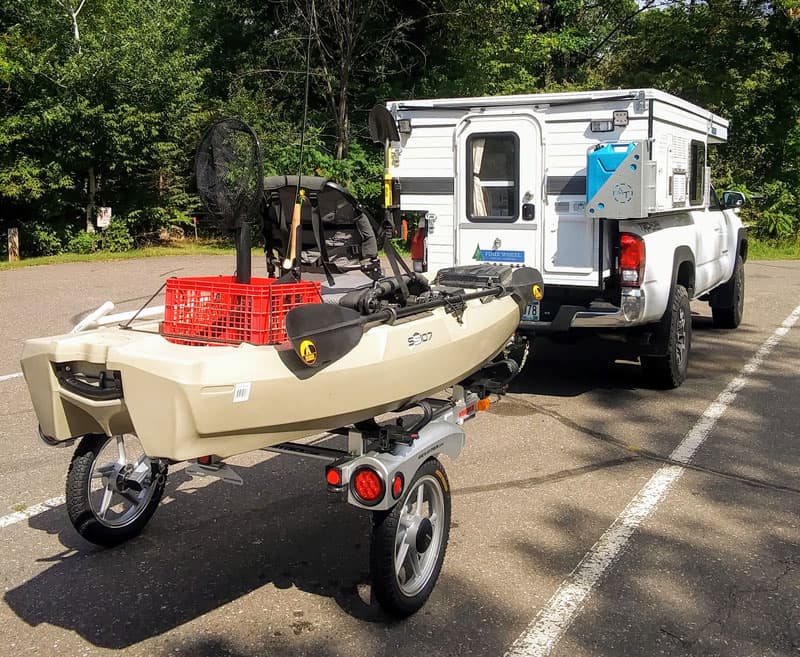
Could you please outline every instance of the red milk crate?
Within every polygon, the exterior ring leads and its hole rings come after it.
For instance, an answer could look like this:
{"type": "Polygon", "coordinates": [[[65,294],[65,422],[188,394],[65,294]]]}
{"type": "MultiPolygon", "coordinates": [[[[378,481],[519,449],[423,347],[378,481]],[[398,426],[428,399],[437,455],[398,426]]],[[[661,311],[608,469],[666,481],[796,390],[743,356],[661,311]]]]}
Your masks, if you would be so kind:
{"type": "Polygon", "coordinates": [[[287,311],[299,305],[321,302],[321,283],[304,281],[288,284],[275,284],[276,279],[252,277],[249,284],[238,283],[233,276],[193,277],[171,278],[167,280],[165,298],[165,316],[161,331],[166,339],[177,344],[196,345],[227,345],[245,342],[258,345],[280,343],[287,340],[284,323],[287,311]]]}

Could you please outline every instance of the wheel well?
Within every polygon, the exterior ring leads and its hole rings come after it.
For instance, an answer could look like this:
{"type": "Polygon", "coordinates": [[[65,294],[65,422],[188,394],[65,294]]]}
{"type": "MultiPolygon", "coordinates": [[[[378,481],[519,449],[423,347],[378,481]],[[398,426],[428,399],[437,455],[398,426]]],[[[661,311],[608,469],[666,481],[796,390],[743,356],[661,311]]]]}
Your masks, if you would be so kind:
{"type": "Polygon", "coordinates": [[[748,240],[741,240],[739,244],[739,254],[741,257],[743,262],[747,262],[748,248],[748,240]]]}
{"type": "Polygon", "coordinates": [[[690,299],[693,295],[695,278],[694,266],[692,262],[688,261],[684,261],[679,264],[676,279],[676,283],[686,288],[689,293],[690,299]]]}

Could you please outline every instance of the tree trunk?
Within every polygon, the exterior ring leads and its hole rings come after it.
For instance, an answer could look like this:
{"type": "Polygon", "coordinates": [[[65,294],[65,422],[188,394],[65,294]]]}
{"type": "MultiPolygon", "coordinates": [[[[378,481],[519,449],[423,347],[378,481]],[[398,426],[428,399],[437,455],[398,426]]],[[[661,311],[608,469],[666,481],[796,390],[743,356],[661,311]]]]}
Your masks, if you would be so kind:
{"type": "Polygon", "coordinates": [[[96,232],[94,223],[95,215],[96,183],[95,171],[94,166],[90,166],[88,170],[88,200],[86,210],[86,231],[90,233],[96,232]]]}
{"type": "Polygon", "coordinates": [[[335,156],[337,160],[342,160],[348,157],[350,136],[350,123],[348,101],[348,89],[346,80],[343,80],[339,93],[339,100],[337,110],[337,139],[335,156]]]}
{"type": "Polygon", "coordinates": [[[81,52],[80,37],[78,24],[77,19],[77,13],[71,11],[70,13],[72,21],[73,30],[73,34],[74,40],[77,45],[77,50],[80,55],[81,52]]]}

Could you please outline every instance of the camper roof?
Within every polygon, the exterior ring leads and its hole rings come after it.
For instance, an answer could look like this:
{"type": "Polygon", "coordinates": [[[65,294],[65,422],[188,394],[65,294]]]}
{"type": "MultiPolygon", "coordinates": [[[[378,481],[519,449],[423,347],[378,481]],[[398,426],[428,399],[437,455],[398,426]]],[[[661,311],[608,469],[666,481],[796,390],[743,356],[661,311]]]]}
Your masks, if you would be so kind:
{"type": "MultiPolygon", "coordinates": [[[[700,107],[671,94],[654,89],[618,89],[608,90],[493,96],[389,101],[387,104],[391,111],[404,111],[442,109],[455,109],[490,108],[525,105],[541,108],[597,102],[638,101],[643,104],[651,100],[658,101],[702,117],[709,120],[709,142],[724,143],[727,139],[729,121],[700,107]]],[[[642,106],[641,113],[646,112],[646,106],[642,106]]]]}

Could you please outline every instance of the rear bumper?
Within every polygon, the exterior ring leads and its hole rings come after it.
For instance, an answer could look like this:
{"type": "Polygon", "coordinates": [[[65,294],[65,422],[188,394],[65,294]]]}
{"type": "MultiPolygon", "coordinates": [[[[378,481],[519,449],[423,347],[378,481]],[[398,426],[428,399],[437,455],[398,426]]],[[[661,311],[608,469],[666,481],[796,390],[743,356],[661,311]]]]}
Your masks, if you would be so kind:
{"type": "Polygon", "coordinates": [[[519,325],[522,330],[543,333],[554,333],[565,332],[571,329],[620,329],[635,326],[641,323],[645,310],[645,296],[644,291],[640,289],[627,288],[622,291],[621,303],[619,307],[608,303],[592,304],[588,307],[582,306],[562,305],[553,320],[549,322],[523,322],[519,325]]]}

